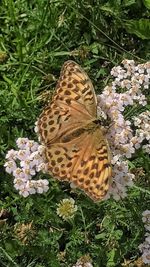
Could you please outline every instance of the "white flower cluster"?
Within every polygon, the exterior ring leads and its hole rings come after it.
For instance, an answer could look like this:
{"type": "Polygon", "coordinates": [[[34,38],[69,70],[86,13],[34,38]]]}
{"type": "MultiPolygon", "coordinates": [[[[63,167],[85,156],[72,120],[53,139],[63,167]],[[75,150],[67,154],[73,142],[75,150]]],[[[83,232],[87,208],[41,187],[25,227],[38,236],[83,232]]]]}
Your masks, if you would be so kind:
{"type": "Polygon", "coordinates": [[[139,248],[142,253],[142,259],[145,264],[150,264],[150,210],[147,210],[142,213],[143,217],[142,220],[144,224],[145,228],[147,231],[145,235],[146,237],[144,243],[140,244],[139,247],[139,248]]]}
{"type": "MultiPolygon", "coordinates": [[[[140,120],[141,124],[138,126],[139,128],[135,135],[131,123],[129,120],[125,120],[123,113],[127,106],[134,106],[138,104],[144,106],[147,104],[145,94],[144,96],[143,91],[148,89],[149,85],[150,75],[150,61],[144,64],[140,64],[136,66],[134,60],[122,60],[122,67],[120,66],[114,67],[111,72],[111,75],[114,76],[114,80],[110,86],[106,86],[102,94],[97,96],[98,100],[98,110],[101,109],[111,120],[111,124],[108,130],[107,137],[110,147],[112,155],[113,173],[113,182],[107,195],[106,194],[106,199],[112,195],[116,200],[126,196],[126,186],[132,186],[133,184],[134,175],[129,173],[127,161],[128,158],[131,158],[136,149],[140,147],[143,140],[143,135],[149,141],[149,135],[148,124],[150,121],[148,117],[150,112],[145,112],[148,122],[143,128],[142,123],[142,116],[140,120]],[[143,129],[140,129],[142,125],[143,129]]],[[[150,149],[150,145],[147,145],[145,149],[150,149]]],[[[136,124],[136,118],[135,121],[136,124]]]]}
{"type": "Polygon", "coordinates": [[[33,180],[31,176],[35,176],[37,172],[43,171],[41,172],[46,172],[46,167],[43,150],[44,150],[43,146],[40,145],[36,142],[27,138],[18,138],[16,142],[18,149],[19,150],[14,150],[12,149],[7,153],[6,158],[7,161],[4,165],[7,173],[12,174],[13,174],[14,178],[14,187],[18,190],[20,195],[26,197],[30,194],[40,193],[47,192],[49,188],[48,185],[48,181],[45,179],[33,180]]]}
{"type": "Polygon", "coordinates": [[[136,144],[139,144],[143,142],[144,140],[147,141],[147,144],[143,145],[142,147],[149,155],[150,153],[150,111],[144,111],[146,112],[142,112],[139,116],[134,118],[134,124],[138,129],[136,131],[136,144]]]}

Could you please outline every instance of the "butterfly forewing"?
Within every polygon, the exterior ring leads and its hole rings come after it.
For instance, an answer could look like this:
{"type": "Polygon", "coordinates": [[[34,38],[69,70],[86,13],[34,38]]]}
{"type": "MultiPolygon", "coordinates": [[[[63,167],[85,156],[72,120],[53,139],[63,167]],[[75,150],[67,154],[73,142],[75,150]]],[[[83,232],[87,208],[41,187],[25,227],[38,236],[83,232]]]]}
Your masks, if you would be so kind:
{"type": "Polygon", "coordinates": [[[97,105],[95,93],[91,82],[86,73],[81,68],[79,65],[72,61],[68,61],[64,65],[61,71],[61,74],[51,103],[43,111],[38,121],[39,132],[46,149],[46,156],[48,163],[48,170],[56,179],[72,182],[78,187],[83,190],[94,200],[101,200],[107,192],[109,185],[111,175],[111,171],[109,151],[109,147],[101,129],[99,125],[95,123],[96,119],[96,111],[97,105]]]}
{"type": "Polygon", "coordinates": [[[83,105],[83,109],[86,109],[91,116],[96,117],[97,113],[97,107],[96,109],[97,101],[93,86],[90,79],[80,66],[76,63],[72,61],[67,61],[63,66],[61,72],[56,88],[56,92],[54,98],[55,99],[59,99],[68,104],[70,99],[74,100],[83,105]]]}
{"type": "Polygon", "coordinates": [[[62,68],[60,77],[57,84],[56,89],[51,103],[45,108],[40,117],[38,122],[39,130],[41,138],[44,143],[49,143],[56,140],[60,136],[71,130],[71,128],[79,128],[95,117],[96,117],[96,98],[94,90],[92,84],[90,80],[86,74],[79,65],[72,61],[67,61],[62,68]]]}

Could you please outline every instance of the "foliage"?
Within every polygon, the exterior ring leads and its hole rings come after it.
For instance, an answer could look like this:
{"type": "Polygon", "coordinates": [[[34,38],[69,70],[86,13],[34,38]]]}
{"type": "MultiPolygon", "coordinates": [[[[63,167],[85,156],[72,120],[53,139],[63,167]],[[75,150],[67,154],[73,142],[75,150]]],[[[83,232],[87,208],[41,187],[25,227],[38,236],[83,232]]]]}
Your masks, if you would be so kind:
{"type": "Polygon", "coordinates": [[[134,261],[141,255],[137,247],[144,239],[144,227],[142,221],[142,213],[150,203],[148,190],[149,184],[149,160],[148,155],[140,150],[129,163],[136,175],[136,186],[129,191],[127,198],[122,201],[109,200],[96,204],[81,193],[70,189],[69,185],[62,184],[50,178],[50,190],[44,195],[36,195],[23,198],[15,191],[10,175],[6,174],[3,167],[6,151],[15,147],[15,140],[21,136],[36,140],[37,136],[34,131],[34,124],[41,111],[43,104],[41,100],[48,91],[48,98],[54,88],[61,66],[66,59],[74,59],[86,69],[94,84],[96,91],[100,92],[108,82],[110,69],[121,62],[123,58],[135,59],[139,62],[147,61],[150,55],[149,48],[149,28],[150,4],[148,0],[105,0],[55,0],[49,1],[3,0],[0,7],[1,14],[0,19],[1,30],[0,35],[0,132],[0,156],[1,175],[0,220],[0,265],[11,267],[15,266],[42,267],[72,266],[82,255],[89,254],[93,261],[93,266],[120,267],[125,259],[134,261]],[[63,199],[69,197],[73,198],[78,208],[74,218],[65,222],[57,213],[57,204],[63,199]],[[143,177],[138,171],[141,167],[144,173],[143,177]]]}

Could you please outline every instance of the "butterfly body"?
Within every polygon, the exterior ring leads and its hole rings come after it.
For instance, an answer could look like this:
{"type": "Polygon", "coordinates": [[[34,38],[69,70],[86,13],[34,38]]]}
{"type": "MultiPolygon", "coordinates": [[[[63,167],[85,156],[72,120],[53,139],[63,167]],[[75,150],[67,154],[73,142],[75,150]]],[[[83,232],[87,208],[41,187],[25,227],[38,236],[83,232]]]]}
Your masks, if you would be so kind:
{"type": "Polygon", "coordinates": [[[86,193],[95,201],[102,199],[107,193],[109,186],[111,174],[110,155],[108,142],[105,136],[105,132],[101,126],[101,122],[97,117],[97,102],[95,93],[91,82],[87,75],[78,64],[72,61],[67,61],[62,68],[60,77],[52,101],[43,111],[38,121],[39,132],[43,143],[45,146],[46,156],[48,163],[48,169],[49,173],[59,180],[72,182],[86,193]]]}

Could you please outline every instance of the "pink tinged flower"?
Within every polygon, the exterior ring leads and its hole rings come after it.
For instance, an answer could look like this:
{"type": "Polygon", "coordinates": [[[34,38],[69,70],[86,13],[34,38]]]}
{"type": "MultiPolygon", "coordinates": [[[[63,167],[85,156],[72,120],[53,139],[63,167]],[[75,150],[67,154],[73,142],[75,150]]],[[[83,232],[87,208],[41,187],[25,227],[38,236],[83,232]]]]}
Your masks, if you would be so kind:
{"type": "Polygon", "coordinates": [[[116,77],[116,79],[120,80],[127,77],[126,72],[123,68],[122,70],[122,67],[118,66],[116,67],[114,67],[111,71],[111,75],[115,77],[116,77]]]}
{"type": "Polygon", "coordinates": [[[123,177],[123,181],[125,186],[132,187],[134,185],[133,180],[135,179],[135,175],[130,173],[127,173],[126,176],[123,177]]]}
{"type": "Polygon", "coordinates": [[[28,188],[29,194],[35,194],[36,193],[35,186],[36,181],[32,180],[28,181],[27,182],[26,187],[28,188]]]}
{"type": "Polygon", "coordinates": [[[142,147],[145,151],[146,153],[150,154],[150,144],[145,144],[147,145],[143,145],[142,147]]]}
{"type": "Polygon", "coordinates": [[[146,62],[145,65],[146,72],[150,74],[150,62],[146,62]]]}
{"type": "Polygon", "coordinates": [[[17,168],[13,171],[13,175],[15,178],[26,179],[25,176],[25,175],[22,169],[21,168],[17,168]]]}
{"type": "Polygon", "coordinates": [[[30,151],[28,150],[19,150],[17,154],[17,158],[21,161],[23,161],[27,159],[30,154],[30,151]]]}
{"type": "Polygon", "coordinates": [[[42,194],[44,191],[42,187],[37,187],[37,193],[42,194]]]}
{"type": "Polygon", "coordinates": [[[147,105],[147,101],[145,96],[143,95],[142,94],[139,98],[139,104],[141,104],[143,106],[147,105]]]}
{"type": "Polygon", "coordinates": [[[16,190],[22,190],[23,189],[25,185],[25,181],[23,179],[19,178],[15,178],[14,181],[14,186],[16,190]]]}
{"type": "Polygon", "coordinates": [[[144,64],[140,64],[135,67],[135,71],[139,72],[140,74],[144,74],[145,70],[145,65],[144,64]]]}
{"type": "Polygon", "coordinates": [[[150,248],[149,250],[143,253],[142,258],[143,262],[146,264],[150,264],[150,248]]]}
{"type": "Polygon", "coordinates": [[[127,173],[128,171],[128,165],[126,161],[120,161],[116,162],[116,165],[114,166],[114,170],[117,171],[119,171],[119,173],[124,173],[122,172],[127,173]]]}
{"type": "Polygon", "coordinates": [[[16,161],[10,160],[12,161],[7,161],[4,165],[6,172],[10,174],[14,172],[16,170],[17,166],[15,162],[16,161]]]}
{"type": "Polygon", "coordinates": [[[31,161],[34,161],[32,162],[36,165],[40,165],[38,164],[43,163],[43,158],[41,156],[38,151],[34,152],[29,156],[31,157],[29,157],[31,161]]]}
{"type": "Polygon", "coordinates": [[[149,75],[145,75],[144,86],[143,84],[144,88],[144,89],[148,89],[150,84],[150,73],[149,75]]]}
{"type": "Polygon", "coordinates": [[[124,106],[133,105],[134,101],[133,103],[133,100],[129,94],[125,93],[123,94],[121,94],[120,97],[123,102],[123,104],[124,106]]]}
{"type": "Polygon", "coordinates": [[[131,155],[135,153],[135,149],[132,144],[131,142],[130,144],[126,144],[121,147],[121,149],[126,157],[129,158],[131,158],[133,156],[131,155]]]}
{"type": "Polygon", "coordinates": [[[142,214],[143,217],[147,217],[148,216],[149,218],[150,214],[150,210],[145,210],[142,214]]]}
{"type": "Polygon", "coordinates": [[[118,155],[113,156],[112,160],[111,161],[111,162],[113,165],[116,164],[122,155],[116,154],[118,155]]]}
{"type": "Polygon", "coordinates": [[[123,64],[125,68],[129,68],[127,67],[132,66],[132,68],[135,68],[135,64],[134,60],[132,60],[124,59],[121,63],[123,64]]]}
{"type": "Polygon", "coordinates": [[[31,179],[31,176],[34,176],[36,174],[35,170],[30,168],[31,169],[26,168],[28,169],[23,169],[23,172],[25,176],[25,179],[31,179]]]}
{"type": "Polygon", "coordinates": [[[124,88],[130,89],[131,87],[131,81],[127,79],[125,79],[121,81],[120,85],[123,89],[124,88]]]}
{"type": "Polygon", "coordinates": [[[47,192],[49,188],[48,184],[50,183],[45,179],[42,180],[41,178],[40,180],[35,181],[38,183],[36,183],[36,187],[37,193],[41,193],[40,194],[44,192],[47,192]]]}
{"type": "Polygon", "coordinates": [[[141,84],[142,85],[144,83],[145,79],[145,75],[144,74],[140,74],[138,77],[140,85],[141,84]]]}
{"type": "Polygon", "coordinates": [[[18,152],[13,149],[12,149],[7,152],[9,153],[7,153],[5,158],[8,160],[16,160],[16,153],[18,152]]]}
{"type": "Polygon", "coordinates": [[[37,167],[36,165],[36,170],[37,172],[42,171],[44,173],[46,173],[48,170],[48,164],[44,163],[39,164],[37,167]]]}
{"type": "Polygon", "coordinates": [[[134,120],[134,124],[135,126],[139,126],[141,123],[141,119],[139,117],[135,117],[134,120]]]}
{"type": "Polygon", "coordinates": [[[43,191],[46,192],[50,189],[49,188],[48,184],[45,183],[49,181],[45,180],[44,179],[43,187],[43,191]]]}
{"type": "MultiPolygon", "coordinates": [[[[122,186],[122,185],[115,181],[114,181],[112,185],[111,184],[110,189],[108,193],[110,197],[111,195],[113,198],[114,199],[117,201],[121,199],[122,198],[126,197],[127,193],[126,195],[126,188],[122,186]]],[[[108,196],[106,196],[106,198],[107,200],[108,196]]]]}
{"type": "Polygon", "coordinates": [[[40,155],[43,156],[45,155],[45,147],[43,145],[39,145],[38,148],[38,150],[37,150],[40,155]]]}
{"type": "Polygon", "coordinates": [[[148,233],[148,238],[147,236],[144,242],[145,243],[140,244],[139,247],[138,247],[143,254],[142,255],[142,259],[145,264],[149,264],[150,262],[150,236],[148,233]]]}
{"type": "Polygon", "coordinates": [[[22,188],[19,192],[19,194],[23,196],[24,197],[28,197],[29,195],[29,188],[23,187],[25,188],[22,188]]]}
{"type": "Polygon", "coordinates": [[[32,194],[36,194],[36,192],[35,188],[30,188],[29,193],[32,194]]]}
{"type": "Polygon", "coordinates": [[[29,139],[27,138],[18,138],[16,141],[16,143],[19,149],[24,149],[26,145],[26,143],[27,143],[29,139]]]}
{"type": "Polygon", "coordinates": [[[146,224],[150,224],[150,210],[145,210],[142,214],[142,221],[146,224]]]}
{"type": "Polygon", "coordinates": [[[39,144],[36,142],[32,140],[28,140],[28,142],[26,143],[26,147],[27,151],[28,149],[32,152],[34,152],[38,150],[38,148],[39,144]]]}
{"type": "Polygon", "coordinates": [[[31,167],[31,170],[34,166],[34,164],[31,160],[27,159],[23,161],[20,161],[20,166],[24,169],[30,169],[31,167]]]}

